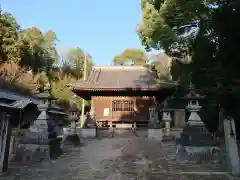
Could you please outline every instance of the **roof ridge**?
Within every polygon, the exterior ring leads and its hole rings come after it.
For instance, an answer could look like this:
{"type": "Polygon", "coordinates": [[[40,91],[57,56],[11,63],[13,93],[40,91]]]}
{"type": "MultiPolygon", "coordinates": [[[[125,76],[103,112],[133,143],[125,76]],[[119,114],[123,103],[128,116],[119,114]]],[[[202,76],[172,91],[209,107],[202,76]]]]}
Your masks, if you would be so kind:
{"type": "Polygon", "coordinates": [[[109,70],[107,69],[112,70],[134,70],[132,69],[137,70],[148,70],[148,68],[143,66],[137,65],[139,66],[96,66],[92,69],[100,69],[107,70],[105,69],[109,70]]]}

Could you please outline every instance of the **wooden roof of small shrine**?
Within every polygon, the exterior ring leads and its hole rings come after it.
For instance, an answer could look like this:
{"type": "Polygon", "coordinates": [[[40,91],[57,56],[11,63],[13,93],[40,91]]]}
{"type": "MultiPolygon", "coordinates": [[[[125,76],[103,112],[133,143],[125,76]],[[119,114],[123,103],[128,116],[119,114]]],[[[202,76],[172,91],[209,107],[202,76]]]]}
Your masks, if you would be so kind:
{"type": "Polygon", "coordinates": [[[109,90],[113,91],[132,90],[140,90],[144,91],[153,90],[157,90],[160,88],[169,88],[174,87],[177,85],[173,83],[159,82],[157,81],[153,78],[151,73],[148,68],[141,66],[103,66],[101,67],[94,67],[91,72],[87,80],[85,81],[80,81],[75,84],[71,85],[73,92],[75,92],[81,90],[109,90]]]}
{"type": "Polygon", "coordinates": [[[39,100],[35,98],[31,97],[29,97],[22,95],[18,93],[13,92],[8,90],[1,89],[0,92],[0,99],[4,99],[7,100],[12,101],[11,103],[15,101],[23,101],[23,100],[27,102],[28,102],[30,99],[33,104],[38,104],[39,102],[39,100]]]}
{"type": "Polygon", "coordinates": [[[7,113],[8,111],[11,115],[11,122],[14,127],[18,126],[20,124],[18,123],[25,124],[36,119],[39,113],[36,102],[38,102],[32,98],[29,98],[25,96],[21,96],[21,95],[10,91],[4,90],[0,90],[0,107],[4,108],[7,113]],[[28,111],[30,111],[36,115],[37,116],[32,116],[25,118],[24,117],[26,116],[22,116],[22,113],[25,114],[30,112],[28,111]],[[21,113],[18,112],[23,112],[21,113]]]}

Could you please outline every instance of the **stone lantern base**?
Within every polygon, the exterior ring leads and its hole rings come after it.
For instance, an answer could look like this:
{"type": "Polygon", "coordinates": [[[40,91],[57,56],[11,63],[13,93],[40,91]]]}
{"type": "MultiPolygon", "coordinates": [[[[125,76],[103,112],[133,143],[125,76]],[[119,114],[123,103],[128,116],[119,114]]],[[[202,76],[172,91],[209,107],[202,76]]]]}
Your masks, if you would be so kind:
{"type": "Polygon", "coordinates": [[[73,134],[68,134],[64,137],[63,141],[62,141],[64,145],[68,145],[79,146],[80,144],[80,139],[77,133],[71,133],[73,134]]]}
{"type": "Polygon", "coordinates": [[[21,140],[19,145],[17,149],[16,155],[14,159],[14,161],[20,161],[26,163],[30,163],[39,162],[43,160],[48,160],[56,158],[60,156],[61,152],[60,143],[61,145],[61,139],[59,138],[55,138],[53,139],[39,140],[27,139],[21,140]]]}
{"type": "Polygon", "coordinates": [[[38,162],[44,160],[48,160],[56,158],[60,156],[61,152],[61,142],[62,138],[58,137],[57,138],[57,134],[54,130],[53,132],[54,126],[54,125],[51,120],[48,120],[48,114],[44,111],[42,111],[37,120],[33,122],[29,129],[29,132],[26,133],[24,137],[20,140],[19,145],[17,149],[16,156],[14,160],[16,161],[20,161],[26,163],[38,162]]]}
{"type": "Polygon", "coordinates": [[[97,136],[97,125],[95,121],[91,118],[90,118],[86,119],[86,120],[83,127],[80,130],[80,137],[83,138],[96,138],[97,136]]]}
{"type": "Polygon", "coordinates": [[[71,126],[70,128],[66,128],[66,130],[65,130],[62,142],[63,147],[64,145],[68,145],[79,146],[80,144],[80,139],[78,133],[77,134],[76,122],[73,118],[73,120],[69,119],[71,120],[71,126]]]}
{"type": "Polygon", "coordinates": [[[92,127],[90,128],[81,128],[80,131],[80,137],[85,138],[96,138],[97,136],[97,131],[96,127],[92,127]]]}
{"type": "Polygon", "coordinates": [[[181,162],[182,161],[211,161],[212,159],[213,158],[217,158],[214,160],[217,160],[220,150],[217,143],[214,140],[212,135],[211,134],[204,125],[205,124],[200,124],[196,125],[197,123],[193,124],[189,124],[184,128],[180,138],[177,143],[178,145],[177,152],[177,156],[181,162]]]}

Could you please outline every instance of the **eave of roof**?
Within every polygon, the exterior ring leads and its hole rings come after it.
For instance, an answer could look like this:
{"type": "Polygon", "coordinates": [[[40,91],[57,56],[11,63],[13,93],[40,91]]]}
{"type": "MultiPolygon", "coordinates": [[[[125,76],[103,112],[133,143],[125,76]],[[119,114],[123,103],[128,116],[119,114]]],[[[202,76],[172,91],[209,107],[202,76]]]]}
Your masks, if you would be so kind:
{"type": "Polygon", "coordinates": [[[23,100],[19,100],[12,103],[11,106],[15,108],[23,109],[28,106],[28,105],[32,103],[33,102],[29,99],[21,99],[23,100]]]}
{"type": "Polygon", "coordinates": [[[158,91],[162,89],[169,89],[174,88],[178,86],[178,83],[172,82],[174,83],[160,82],[155,82],[157,83],[153,85],[143,86],[145,85],[138,87],[104,87],[100,85],[96,85],[82,84],[81,86],[69,85],[72,91],[107,91],[158,91]]]}
{"type": "Polygon", "coordinates": [[[0,92],[0,98],[6,99],[14,101],[26,100],[27,102],[30,99],[31,100],[33,104],[38,104],[40,101],[39,100],[35,98],[22,95],[18,93],[3,89],[1,89],[0,92]]]}
{"type": "Polygon", "coordinates": [[[12,108],[19,109],[11,106],[11,105],[4,103],[0,103],[0,107],[8,108],[12,108]]]}

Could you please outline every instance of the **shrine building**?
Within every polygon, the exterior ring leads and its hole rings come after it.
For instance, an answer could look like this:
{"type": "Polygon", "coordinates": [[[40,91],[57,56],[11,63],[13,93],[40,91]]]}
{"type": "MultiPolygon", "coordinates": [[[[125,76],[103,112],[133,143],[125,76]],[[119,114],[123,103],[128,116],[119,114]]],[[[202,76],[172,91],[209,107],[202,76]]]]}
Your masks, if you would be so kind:
{"type": "Polygon", "coordinates": [[[104,66],[102,67],[94,67],[86,81],[80,81],[75,84],[71,85],[72,91],[77,95],[82,98],[86,100],[91,100],[91,109],[94,119],[98,122],[126,123],[148,123],[149,119],[149,108],[155,104],[155,100],[160,102],[168,96],[172,95],[178,85],[174,83],[166,83],[157,81],[153,78],[151,73],[148,68],[141,66],[104,66]]]}

